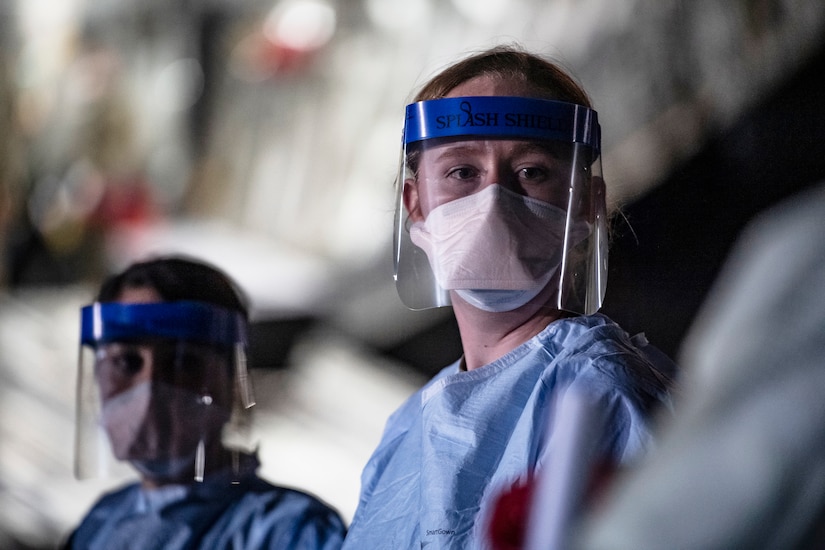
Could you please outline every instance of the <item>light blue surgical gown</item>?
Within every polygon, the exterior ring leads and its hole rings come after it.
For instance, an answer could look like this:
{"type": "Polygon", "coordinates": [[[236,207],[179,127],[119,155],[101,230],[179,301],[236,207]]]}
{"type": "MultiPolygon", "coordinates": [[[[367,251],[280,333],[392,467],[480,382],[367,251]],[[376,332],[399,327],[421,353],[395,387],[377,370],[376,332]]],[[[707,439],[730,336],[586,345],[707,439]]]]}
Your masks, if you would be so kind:
{"type": "Polygon", "coordinates": [[[668,381],[653,364],[654,358],[639,347],[647,342],[632,338],[603,314],[556,320],[530,340],[494,362],[469,372],[459,371],[460,361],[444,369],[409,399],[389,418],[380,442],[362,473],[361,498],[343,547],[350,550],[390,550],[427,548],[450,549],[484,549],[486,544],[482,518],[488,517],[497,496],[516,482],[522,482],[552,455],[548,425],[553,399],[559,399],[558,389],[573,390],[588,396],[606,413],[607,423],[596,445],[601,454],[624,466],[640,456],[651,446],[651,416],[663,405],[669,408],[668,381]]]}
{"type": "Polygon", "coordinates": [[[142,490],[139,484],[132,484],[104,496],[97,502],[72,535],[66,546],[71,549],[142,550],[224,549],[241,550],[277,549],[330,550],[340,549],[346,530],[338,513],[313,496],[297,490],[273,486],[253,473],[259,462],[253,457],[245,455],[246,471],[236,483],[225,473],[208,476],[203,483],[167,486],[152,490],[142,490]]]}

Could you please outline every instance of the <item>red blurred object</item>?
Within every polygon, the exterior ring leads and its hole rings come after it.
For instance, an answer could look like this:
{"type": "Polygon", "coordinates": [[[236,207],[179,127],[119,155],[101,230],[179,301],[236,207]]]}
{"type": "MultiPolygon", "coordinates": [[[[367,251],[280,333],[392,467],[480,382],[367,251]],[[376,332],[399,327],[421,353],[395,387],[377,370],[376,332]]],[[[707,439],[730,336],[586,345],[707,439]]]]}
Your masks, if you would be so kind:
{"type": "MultiPolygon", "coordinates": [[[[493,513],[488,532],[488,538],[494,550],[520,550],[524,548],[528,520],[536,482],[536,478],[532,476],[525,481],[514,484],[510,489],[501,493],[495,503],[493,513]]],[[[588,507],[597,506],[600,499],[614,479],[618,471],[615,462],[604,460],[597,463],[593,469],[586,489],[584,505],[588,507]]]]}
{"type": "Polygon", "coordinates": [[[515,484],[507,491],[502,492],[495,503],[494,512],[490,523],[488,536],[494,550],[521,550],[524,544],[530,505],[535,485],[535,479],[531,478],[525,482],[515,484]]]}
{"type": "Polygon", "coordinates": [[[91,216],[90,221],[92,225],[105,229],[125,225],[140,225],[157,219],[160,215],[160,210],[155,199],[153,191],[149,183],[140,176],[107,181],[103,194],[97,207],[91,216]]]}
{"type": "Polygon", "coordinates": [[[310,50],[304,50],[291,47],[282,43],[264,39],[260,45],[260,50],[258,62],[261,68],[267,70],[272,74],[297,72],[306,68],[311,62],[315,52],[310,50]]]}

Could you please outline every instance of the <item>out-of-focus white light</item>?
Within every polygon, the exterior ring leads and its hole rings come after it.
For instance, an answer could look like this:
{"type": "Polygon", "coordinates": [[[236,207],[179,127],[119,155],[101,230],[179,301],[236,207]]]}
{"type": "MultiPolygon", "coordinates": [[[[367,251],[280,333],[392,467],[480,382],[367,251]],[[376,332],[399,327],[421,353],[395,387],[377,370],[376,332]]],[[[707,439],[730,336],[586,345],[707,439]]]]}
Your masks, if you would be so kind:
{"type": "MultiPolygon", "coordinates": [[[[75,34],[78,30],[81,8],[79,0],[69,0],[56,2],[49,0],[16,0],[15,5],[21,48],[21,64],[20,77],[24,86],[49,85],[66,67],[66,54],[70,49],[75,34]]],[[[0,17],[7,17],[6,2],[0,1],[0,17]]]]}
{"type": "Polygon", "coordinates": [[[264,24],[264,35],[272,42],[296,50],[309,51],[318,49],[325,45],[332,37],[335,31],[337,21],[335,9],[330,3],[324,0],[288,0],[275,6],[268,16],[264,24]]]}
{"type": "Polygon", "coordinates": [[[156,78],[154,87],[155,97],[163,98],[162,104],[168,112],[175,112],[184,110],[194,105],[202,94],[204,83],[203,71],[200,63],[195,58],[186,58],[173,61],[159,72],[156,78]]]}
{"type": "Polygon", "coordinates": [[[432,7],[430,0],[366,0],[365,9],[368,17],[373,24],[386,31],[396,31],[426,24],[429,19],[432,7]]]}
{"type": "Polygon", "coordinates": [[[18,2],[16,7],[18,11],[19,25],[22,32],[28,38],[38,35],[42,35],[72,28],[72,24],[80,12],[80,3],[76,1],[53,2],[48,0],[27,0],[18,2]]]}
{"type": "Polygon", "coordinates": [[[522,6],[515,0],[452,0],[456,10],[469,20],[480,25],[490,25],[498,23],[507,15],[512,13],[522,6]]]}

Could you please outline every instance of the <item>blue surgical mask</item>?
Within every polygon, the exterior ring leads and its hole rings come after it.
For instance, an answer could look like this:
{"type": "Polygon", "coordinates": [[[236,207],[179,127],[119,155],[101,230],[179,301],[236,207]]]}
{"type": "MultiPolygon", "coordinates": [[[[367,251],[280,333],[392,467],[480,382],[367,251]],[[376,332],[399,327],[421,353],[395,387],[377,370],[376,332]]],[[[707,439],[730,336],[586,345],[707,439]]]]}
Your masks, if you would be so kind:
{"type": "MultiPolygon", "coordinates": [[[[493,312],[502,312],[515,310],[531,301],[542,290],[543,286],[538,286],[529,290],[502,290],[480,289],[460,289],[455,291],[461,298],[471,305],[484,311],[493,312]]],[[[550,281],[548,277],[544,284],[550,281]]]]}

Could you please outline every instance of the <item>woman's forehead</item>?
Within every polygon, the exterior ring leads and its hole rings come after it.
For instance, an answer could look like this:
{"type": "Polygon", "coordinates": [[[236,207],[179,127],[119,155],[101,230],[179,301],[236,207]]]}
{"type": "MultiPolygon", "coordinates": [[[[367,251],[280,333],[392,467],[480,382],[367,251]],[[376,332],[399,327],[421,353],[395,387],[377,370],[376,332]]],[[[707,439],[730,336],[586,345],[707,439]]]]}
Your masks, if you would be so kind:
{"type": "Polygon", "coordinates": [[[137,303],[156,303],[164,301],[157,290],[152,287],[146,286],[142,286],[140,287],[125,287],[118,293],[116,301],[124,304],[137,303]]]}
{"type": "Polygon", "coordinates": [[[443,141],[439,143],[431,143],[424,147],[423,153],[428,160],[448,160],[455,157],[460,157],[468,155],[491,154],[498,154],[510,156],[526,154],[537,154],[557,156],[569,148],[569,144],[553,141],[532,140],[478,139],[468,139],[457,140],[453,139],[443,141]]]}
{"type": "Polygon", "coordinates": [[[547,99],[548,94],[537,87],[521,79],[504,78],[494,75],[481,75],[472,78],[460,84],[448,92],[444,97],[449,98],[480,96],[504,96],[547,99]]]}

